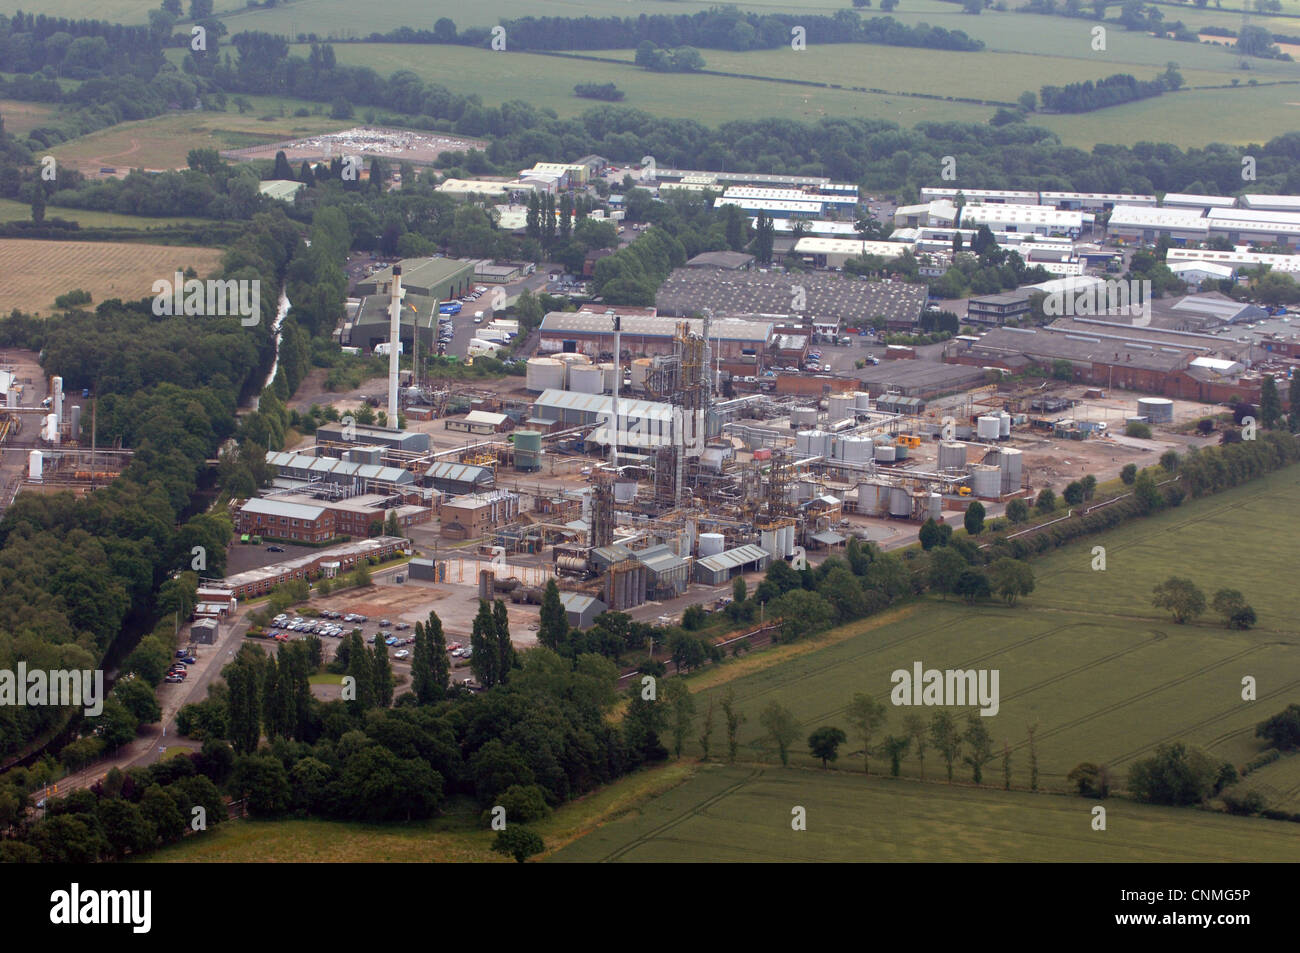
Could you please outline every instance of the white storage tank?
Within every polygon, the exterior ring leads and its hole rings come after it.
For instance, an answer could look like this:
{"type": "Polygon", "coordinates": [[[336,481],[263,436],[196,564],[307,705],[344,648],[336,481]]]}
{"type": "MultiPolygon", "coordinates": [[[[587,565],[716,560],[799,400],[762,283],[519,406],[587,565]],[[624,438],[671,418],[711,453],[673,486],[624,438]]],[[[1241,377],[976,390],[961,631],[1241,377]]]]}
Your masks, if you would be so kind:
{"type": "Polygon", "coordinates": [[[796,528],[792,525],[784,527],[781,531],[785,558],[790,557],[794,555],[796,542],[796,528]]]}
{"type": "Polygon", "coordinates": [[[569,368],[568,381],[568,390],[579,393],[592,394],[598,394],[602,393],[604,381],[604,373],[599,366],[593,365],[574,364],[569,368]]]}
{"type": "Polygon", "coordinates": [[[796,436],[796,447],[797,453],[800,457],[831,456],[832,444],[832,438],[829,433],[819,430],[808,430],[799,432],[796,436]]]}
{"type": "Polygon", "coordinates": [[[829,421],[839,421],[853,416],[854,408],[854,398],[849,395],[833,395],[827,398],[828,417],[829,421]]]}
{"type": "Polygon", "coordinates": [[[531,392],[540,392],[550,389],[563,389],[565,380],[565,365],[561,362],[552,358],[542,357],[533,357],[528,360],[526,367],[526,389],[531,392]]]}
{"type": "Polygon", "coordinates": [[[52,405],[52,409],[57,421],[61,422],[63,418],[63,378],[60,376],[53,376],[52,381],[53,398],[52,405]]]}
{"type": "Polygon", "coordinates": [[[59,439],[59,434],[58,419],[55,414],[51,413],[45,416],[45,439],[53,445],[58,445],[59,439]]]}
{"type": "Polygon", "coordinates": [[[942,515],[942,496],[938,493],[929,493],[929,503],[928,518],[938,521],[942,515]]]}
{"type": "Polygon", "coordinates": [[[602,391],[612,393],[617,379],[621,389],[621,378],[615,378],[621,369],[611,362],[605,362],[598,365],[602,373],[602,391]]]}
{"type": "Polygon", "coordinates": [[[721,554],[725,549],[725,538],[723,534],[715,533],[700,533],[698,547],[699,558],[721,554]]]}
{"type": "Polygon", "coordinates": [[[889,511],[891,516],[906,518],[911,516],[912,511],[911,496],[907,489],[900,487],[892,487],[889,493],[889,511]]]}
{"type": "Polygon", "coordinates": [[[634,481],[616,481],[613,486],[615,502],[624,504],[632,502],[635,498],[637,490],[637,483],[634,481]]]}
{"type": "Polygon", "coordinates": [[[784,553],[779,529],[769,529],[760,531],[760,548],[767,552],[776,558],[782,558],[784,553]]]}
{"type": "Polygon", "coordinates": [[[937,465],[939,470],[966,470],[966,445],[956,442],[941,442],[938,449],[938,456],[937,465]]]}
{"type": "Polygon", "coordinates": [[[41,452],[37,450],[29,451],[29,480],[36,482],[41,482],[43,478],[43,456],[41,452]]]}
{"type": "Polygon", "coordinates": [[[999,434],[1000,438],[1008,438],[1011,433],[1012,417],[1004,411],[999,414],[999,434]]]}
{"type": "Polygon", "coordinates": [[[1023,466],[1023,456],[1021,451],[1013,448],[1002,448],[999,457],[1001,476],[1001,488],[1003,493],[1013,492],[1019,489],[1021,485],[1023,466]]]}
{"type": "Polygon", "coordinates": [[[847,463],[868,463],[872,458],[874,444],[870,438],[855,436],[848,436],[840,439],[835,445],[835,453],[837,457],[847,463]]]}
{"type": "Polygon", "coordinates": [[[893,463],[896,458],[896,446],[885,444],[877,444],[874,448],[874,457],[877,462],[893,463]]]}
{"type": "Polygon", "coordinates": [[[80,440],[81,436],[81,405],[72,405],[70,412],[70,437],[75,442],[80,440]]]}
{"type": "Polygon", "coordinates": [[[996,416],[990,415],[984,415],[977,418],[977,423],[976,434],[979,439],[984,440],[998,440],[1000,433],[1000,425],[999,420],[996,416]]]}
{"type": "Polygon", "coordinates": [[[1140,398],[1138,402],[1138,414],[1146,416],[1151,423],[1173,422],[1173,401],[1165,398],[1140,398]]]}
{"type": "Polygon", "coordinates": [[[855,411],[860,414],[864,414],[869,412],[871,408],[871,401],[869,392],[863,391],[854,392],[854,403],[855,411]]]}
{"type": "Polygon", "coordinates": [[[632,361],[630,377],[630,386],[635,390],[642,391],[646,390],[648,376],[652,366],[652,360],[648,358],[639,358],[632,361]]]}
{"type": "Polygon", "coordinates": [[[997,498],[1001,492],[1001,467],[978,464],[971,467],[971,488],[974,496],[984,498],[997,498]]]}
{"type": "Polygon", "coordinates": [[[809,428],[817,424],[818,412],[815,407],[799,407],[792,409],[790,417],[792,426],[809,428]]]}

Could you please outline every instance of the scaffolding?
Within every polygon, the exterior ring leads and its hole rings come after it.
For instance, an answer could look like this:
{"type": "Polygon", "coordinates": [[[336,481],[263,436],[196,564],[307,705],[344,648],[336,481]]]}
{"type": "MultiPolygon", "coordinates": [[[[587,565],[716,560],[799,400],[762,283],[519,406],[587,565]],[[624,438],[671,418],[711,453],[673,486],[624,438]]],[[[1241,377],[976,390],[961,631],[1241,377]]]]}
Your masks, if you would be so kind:
{"type": "Polygon", "coordinates": [[[607,471],[599,471],[595,474],[592,489],[591,528],[591,544],[594,549],[611,545],[614,539],[615,521],[613,482],[613,474],[607,471]]]}

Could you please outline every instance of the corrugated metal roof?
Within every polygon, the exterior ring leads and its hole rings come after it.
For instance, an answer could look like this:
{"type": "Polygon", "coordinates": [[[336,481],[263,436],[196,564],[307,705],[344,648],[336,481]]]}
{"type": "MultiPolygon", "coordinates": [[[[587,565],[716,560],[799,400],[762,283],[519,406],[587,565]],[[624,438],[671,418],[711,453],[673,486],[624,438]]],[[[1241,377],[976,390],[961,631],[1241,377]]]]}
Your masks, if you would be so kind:
{"type": "Polygon", "coordinates": [[[327,457],[315,457],[310,455],[281,452],[268,452],[266,458],[268,463],[277,467],[302,471],[319,476],[329,474],[395,483],[413,482],[414,476],[411,472],[401,468],[370,464],[364,464],[327,457]]]}
{"type": "Polygon", "coordinates": [[[325,511],[324,507],[264,499],[251,499],[241,508],[241,512],[313,521],[319,519],[325,511]]]}
{"type": "MultiPolygon", "coordinates": [[[[534,404],[535,411],[542,409],[563,411],[568,410],[607,416],[612,412],[613,396],[584,393],[554,389],[547,389],[540,394],[534,404]]],[[[619,414],[625,418],[646,418],[667,421],[673,420],[674,409],[671,404],[619,397],[619,414]]]]}
{"type": "Polygon", "coordinates": [[[724,571],[768,558],[770,554],[765,550],[756,545],[748,544],[715,555],[700,559],[696,564],[710,571],[724,571]]]}
{"type": "Polygon", "coordinates": [[[473,424],[482,424],[494,426],[499,426],[507,419],[507,415],[478,410],[468,412],[464,418],[465,422],[473,424]]]}
{"type": "Polygon", "coordinates": [[[828,545],[835,545],[845,541],[845,537],[831,531],[825,531],[815,534],[812,538],[816,541],[828,545]]]}
{"type": "Polygon", "coordinates": [[[648,568],[652,572],[659,574],[679,568],[686,565],[688,560],[676,554],[666,545],[659,545],[635,553],[635,558],[648,568]]]}
{"type": "Polygon", "coordinates": [[[485,475],[491,475],[487,468],[457,463],[443,462],[438,462],[431,465],[425,474],[427,478],[434,479],[468,482],[472,483],[477,482],[485,475]]]}
{"type": "Polygon", "coordinates": [[[573,592],[560,592],[560,601],[566,612],[573,612],[581,614],[594,604],[598,605],[603,612],[607,605],[602,601],[591,595],[573,592]]]}

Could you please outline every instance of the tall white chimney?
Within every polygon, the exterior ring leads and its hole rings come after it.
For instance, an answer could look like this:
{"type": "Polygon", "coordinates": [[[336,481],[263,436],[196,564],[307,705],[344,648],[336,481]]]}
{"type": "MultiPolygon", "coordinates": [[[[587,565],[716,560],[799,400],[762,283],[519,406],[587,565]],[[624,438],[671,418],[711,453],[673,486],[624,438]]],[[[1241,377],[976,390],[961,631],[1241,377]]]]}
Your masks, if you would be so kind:
{"type": "Polygon", "coordinates": [[[53,394],[52,409],[57,421],[61,424],[63,420],[63,378],[55,375],[52,379],[53,394]]]}
{"type": "Polygon", "coordinates": [[[614,362],[615,368],[613,389],[612,393],[610,434],[612,438],[610,446],[610,466],[617,466],[618,460],[618,452],[620,419],[619,412],[619,389],[622,377],[621,360],[621,316],[612,310],[607,313],[612,317],[614,337],[614,362]]]}
{"type": "Polygon", "coordinates": [[[399,359],[401,312],[403,291],[401,284],[401,265],[396,263],[393,267],[393,277],[389,310],[390,318],[389,389],[387,415],[389,428],[398,428],[398,407],[399,359]]]}

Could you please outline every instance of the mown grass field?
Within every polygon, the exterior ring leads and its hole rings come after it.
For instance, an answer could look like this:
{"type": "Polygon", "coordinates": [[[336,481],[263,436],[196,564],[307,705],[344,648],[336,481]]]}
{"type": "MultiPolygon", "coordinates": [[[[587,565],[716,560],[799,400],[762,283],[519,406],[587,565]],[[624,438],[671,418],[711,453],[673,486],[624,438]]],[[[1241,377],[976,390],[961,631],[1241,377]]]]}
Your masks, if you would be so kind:
{"type": "MultiPolygon", "coordinates": [[[[77,222],[85,228],[96,228],[100,227],[146,229],[172,225],[199,224],[213,220],[191,217],[152,217],[128,215],[111,212],[77,209],[48,205],[46,209],[46,219],[59,218],[77,222]]],[[[10,199],[0,199],[0,223],[29,220],[31,216],[30,204],[10,199]]]]}
{"type": "Polygon", "coordinates": [[[219,264],[222,251],[210,248],[103,242],[40,241],[23,239],[0,239],[0,298],[5,308],[47,314],[53,311],[55,297],[80,287],[92,295],[91,307],[111,298],[136,299],[150,295],[152,282],[172,278],[175,272],[193,266],[201,276],[213,275],[219,264]]]}
{"type": "MultiPolygon", "coordinates": [[[[1290,590],[1281,583],[1300,554],[1300,543],[1276,537],[1272,528],[1300,515],[1300,468],[1293,468],[1247,486],[1181,507],[1106,535],[1107,571],[1091,571],[1093,541],[1033,562],[1039,588],[1014,608],[992,605],[971,609],[952,601],[929,600],[891,626],[857,623],[865,632],[763,669],[759,657],[747,660],[756,670],[725,684],[714,674],[697,702],[701,712],[730,687],[746,720],[738,734],[744,759],[769,759],[758,714],[769,701],[779,701],[799,718],[802,738],[822,724],[848,728],[843,709],[856,691],[889,701],[892,672],[921,661],[926,668],[998,669],[1001,711],[986,720],[999,758],[985,770],[1000,776],[1003,742],[1011,747],[1013,786],[1030,786],[1026,724],[1036,723],[1041,785],[1065,791],[1065,775],[1082,760],[1108,764],[1121,778],[1131,763],[1164,742],[1184,739],[1240,766],[1264,747],[1254,736],[1255,724],[1300,698],[1300,630],[1290,610],[1290,590]],[[1260,615],[1257,629],[1230,633],[1209,615],[1194,625],[1180,626],[1150,604],[1150,588],[1171,574],[1190,576],[1211,596],[1221,585],[1241,589],[1260,615]],[[1241,679],[1248,674],[1258,679],[1258,702],[1241,701],[1241,679]]],[[[886,732],[898,732],[909,710],[930,717],[930,709],[891,708],[886,732]]],[[[861,766],[861,741],[851,737],[840,760],[861,766]]],[[[817,765],[801,739],[791,762],[801,766],[817,765]]],[[[930,778],[944,769],[931,749],[924,770],[930,778]]],[[[904,775],[920,776],[920,765],[911,757],[903,765],[904,775]]],[[[873,758],[874,770],[887,770],[885,761],[873,758]]],[[[958,777],[969,777],[969,768],[957,765],[958,777]]]]}
{"type": "Polygon", "coordinates": [[[326,116],[293,117],[292,112],[301,106],[311,108],[321,105],[271,97],[247,97],[254,108],[241,116],[231,101],[227,112],[173,112],[149,119],[118,124],[53,147],[48,151],[61,163],[69,163],[92,176],[102,167],[113,167],[120,171],[135,168],[158,170],[186,167],[189,150],[204,148],[224,150],[346,128],[357,123],[330,119],[326,116]]]}
{"type": "Polygon", "coordinates": [[[1093,801],[1067,796],[1048,796],[821,771],[708,764],[685,783],[550,856],[554,862],[851,862],[874,861],[1002,862],[1144,862],[1289,861],[1300,851],[1300,825],[1201,813],[1108,799],[1106,832],[1091,830],[1093,801]],[[797,806],[806,810],[807,830],[792,830],[792,809],[797,806]]]}
{"type": "Polygon", "coordinates": [[[3,119],[5,131],[21,138],[35,128],[46,123],[55,110],[51,105],[11,100],[0,100],[0,115],[3,119]]]}

